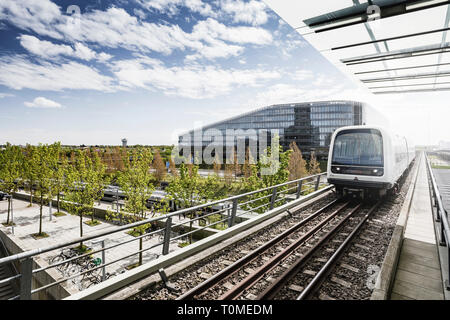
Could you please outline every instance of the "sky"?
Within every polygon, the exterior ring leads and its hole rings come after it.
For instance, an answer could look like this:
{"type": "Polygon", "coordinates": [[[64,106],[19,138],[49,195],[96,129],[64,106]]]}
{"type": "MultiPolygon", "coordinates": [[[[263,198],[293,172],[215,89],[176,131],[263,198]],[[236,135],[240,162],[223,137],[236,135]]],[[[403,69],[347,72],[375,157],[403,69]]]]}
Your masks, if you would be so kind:
{"type": "Polygon", "coordinates": [[[433,144],[441,140],[450,140],[448,121],[450,117],[450,92],[376,97],[360,89],[313,48],[294,30],[260,0],[80,0],[0,0],[0,144],[7,142],[18,144],[60,141],[64,144],[84,145],[119,145],[122,138],[127,138],[130,145],[139,144],[149,145],[176,144],[178,135],[190,129],[271,104],[339,99],[364,101],[372,105],[385,115],[398,131],[409,136],[418,144],[433,144]]]}

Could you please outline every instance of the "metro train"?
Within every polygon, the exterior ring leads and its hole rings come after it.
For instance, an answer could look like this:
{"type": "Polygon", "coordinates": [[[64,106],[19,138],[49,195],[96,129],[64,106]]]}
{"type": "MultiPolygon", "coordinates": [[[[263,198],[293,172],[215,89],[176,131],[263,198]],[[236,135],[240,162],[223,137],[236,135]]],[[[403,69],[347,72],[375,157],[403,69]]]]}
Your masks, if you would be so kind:
{"type": "Polygon", "coordinates": [[[397,189],[399,180],[407,171],[415,157],[415,146],[405,137],[395,135],[383,127],[362,125],[338,128],[333,134],[331,141],[328,160],[327,175],[328,182],[334,186],[339,197],[350,195],[358,196],[364,199],[371,198],[379,198],[397,189]]]}

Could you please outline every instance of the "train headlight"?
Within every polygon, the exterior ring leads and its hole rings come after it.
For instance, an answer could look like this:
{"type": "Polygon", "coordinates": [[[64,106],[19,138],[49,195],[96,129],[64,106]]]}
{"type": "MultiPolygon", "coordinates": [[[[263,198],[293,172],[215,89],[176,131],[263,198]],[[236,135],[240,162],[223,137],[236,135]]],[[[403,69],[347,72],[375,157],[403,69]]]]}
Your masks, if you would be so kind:
{"type": "Polygon", "coordinates": [[[338,167],[335,169],[338,171],[340,171],[340,168],[338,167]]]}
{"type": "Polygon", "coordinates": [[[378,169],[374,169],[373,172],[374,173],[378,173],[378,169]]]}

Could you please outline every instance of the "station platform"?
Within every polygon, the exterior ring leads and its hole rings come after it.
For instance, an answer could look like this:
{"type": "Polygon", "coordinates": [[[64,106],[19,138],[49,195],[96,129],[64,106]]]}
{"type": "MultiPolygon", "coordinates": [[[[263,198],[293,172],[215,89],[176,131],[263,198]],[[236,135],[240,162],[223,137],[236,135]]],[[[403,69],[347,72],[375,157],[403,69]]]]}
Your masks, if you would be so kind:
{"type": "Polygon", "coordinates": [[[438,250],[438,244],[436,238],[433,215],[427,172],[427,168],[425,156],[421,156],[418,170],[418,174],[410,208],[398,264],[394,280],[390,297],[391,300],[444,300],[445,296],[438,250]]]}

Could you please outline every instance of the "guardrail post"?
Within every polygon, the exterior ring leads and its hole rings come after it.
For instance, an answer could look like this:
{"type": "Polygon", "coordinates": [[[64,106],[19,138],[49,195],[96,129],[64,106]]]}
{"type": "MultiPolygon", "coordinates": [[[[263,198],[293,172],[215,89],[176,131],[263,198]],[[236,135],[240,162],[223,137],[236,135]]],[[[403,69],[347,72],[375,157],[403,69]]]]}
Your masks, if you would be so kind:
{"type": "Polygon", "coordinates": [[[235,221],[236,213],[237,213],[238,199],[234,199],[233,202],[232,207],[231,214],[228,221],[228,227],[232,227],[234,225],[235,221]]]}
{"type": "Polygon", "coordinates": [[[20,300],[31,300],[32,280],[32,275],[33,259],[31,258],[27,258],[20,262],[21,281],[20,279],[20,300]]]}
{"type": "Polygon", "coordinates": [[[321,177],[321,176],[320,174],[317,178],[317,180],[315,186],[315,190],[316,192],[319,188],[320,181],[321,177]]]}
{"type": "Polygon", "coordinates": [[[448,277],[446,281],[445,279],[445,282],[446,290],[450,291],[450,246],[447,247],[448,251],[448,262],[447,266],[448,272],[448,277]]]}
{"type": "Polygon", "coordinates": [[[296,199],[299,199],[301,195],[303,180],[300,180],[298,183],[297,190],[296,199]]]}
{"type": "Polygon", "coordinates": [[[270,209],[271,211],[274,207],[275,202],[277,194],[277,187],[273,188],[273,189],[270,205],[270,209]]]}
{"type": "MultiPolygon", "coordinates": [[[[101,241],[102,249],[102,262],[105,266],[106,262],[106,254],[104,249],[105,247],[105,241],[103,240],[101,241]]],[[[105,281],[106,279],[106,268],[107,267],[103,266],[102,271],[102,281],[105,281]]]]}
{"type": "Polygon", "coordinates": [[[170,243],[171,231],[172,217],[168,217],[166,221],[165,228],[164,236],[164,240],[162,252],[163,255],[167,255],[169,252],[170,243]]]}

